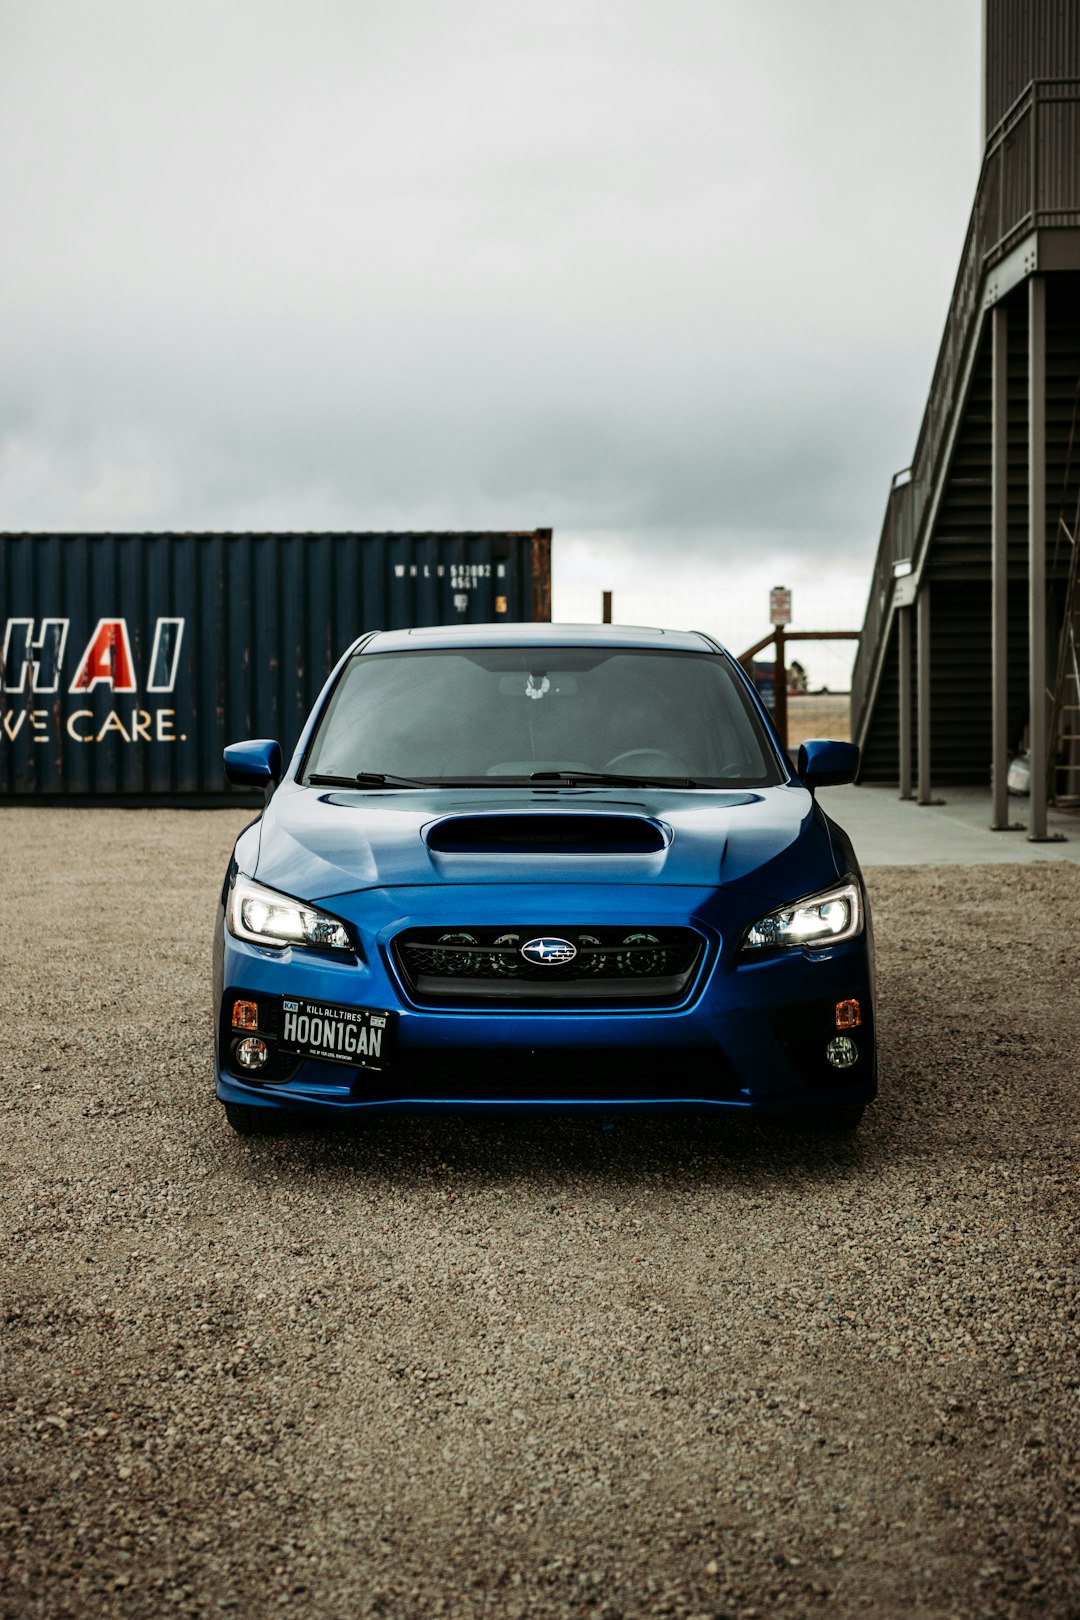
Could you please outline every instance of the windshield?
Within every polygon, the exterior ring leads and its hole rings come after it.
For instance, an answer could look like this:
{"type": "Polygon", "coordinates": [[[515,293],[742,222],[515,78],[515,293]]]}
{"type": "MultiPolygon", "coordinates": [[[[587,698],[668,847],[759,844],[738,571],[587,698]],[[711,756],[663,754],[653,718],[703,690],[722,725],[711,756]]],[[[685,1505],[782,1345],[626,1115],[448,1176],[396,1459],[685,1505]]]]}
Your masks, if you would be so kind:
{"type": "Polygon", "coordinates": [[[533,648],[413,651],[355,656],[338,681],[309,748],[302,779],[386,775],[427,783],[523,781],[540,774],[594,773],[675,785],[746,787],[776,785],[783,776],[749,698],[725,658],[719,655],[618,648],[543,647],[533,648]]]}

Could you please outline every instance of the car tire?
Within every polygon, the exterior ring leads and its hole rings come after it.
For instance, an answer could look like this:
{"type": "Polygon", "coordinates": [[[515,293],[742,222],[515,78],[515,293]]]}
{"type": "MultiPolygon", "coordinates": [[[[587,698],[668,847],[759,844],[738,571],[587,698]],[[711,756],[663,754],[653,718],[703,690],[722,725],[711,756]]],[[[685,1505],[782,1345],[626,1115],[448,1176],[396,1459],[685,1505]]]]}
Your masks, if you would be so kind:
{"type": "Polygon", "coordinates": [[[280,1135],[288,1128],[289,1116],[281,1110],[228,1103],[224,1104],[227,1122],[236,1133],[242,1136],[280,1135]]]}
{"type": "Polygon", "coordinates": [[[840,1138],[855,1135],[865,1111],[864,1105],[852,1104],[848,1105],[836,1105],[784,1115],[780,1123],[785,1130],[799,1134],[840,1138]]]}
{"type": "Polygon", "coordinates": [[[837,1105],[819,1110],[807,1116],[803,1127],[816,1133],[835,1136],[852,1135],[857,1131],[865,1111],[865,1106],[861,1104],[837,1105]]]}

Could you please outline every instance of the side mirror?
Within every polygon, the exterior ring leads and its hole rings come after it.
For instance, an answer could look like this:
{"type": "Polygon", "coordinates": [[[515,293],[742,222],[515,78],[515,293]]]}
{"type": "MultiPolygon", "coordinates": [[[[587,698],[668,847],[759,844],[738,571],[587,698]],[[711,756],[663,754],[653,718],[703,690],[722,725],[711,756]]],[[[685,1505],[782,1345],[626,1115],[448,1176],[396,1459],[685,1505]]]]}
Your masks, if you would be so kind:
{"type": "Polygon", "coordinates": [[[234,785],[248,787],[263,787],[276,785],[280,781],[283,767],[281,747],[276,740],[264,739],[252,739],[226,746],[223,754],[226,778],[234,785]]]}
{"type": "Polygon", "coordinates": [[[811,792],[819,787],[852,783],[855,779],[860,765],[860,749],[856,745],[846,742],[816,739],[802,743],[799,748],[796,768],[797,774],[811,792]]]}

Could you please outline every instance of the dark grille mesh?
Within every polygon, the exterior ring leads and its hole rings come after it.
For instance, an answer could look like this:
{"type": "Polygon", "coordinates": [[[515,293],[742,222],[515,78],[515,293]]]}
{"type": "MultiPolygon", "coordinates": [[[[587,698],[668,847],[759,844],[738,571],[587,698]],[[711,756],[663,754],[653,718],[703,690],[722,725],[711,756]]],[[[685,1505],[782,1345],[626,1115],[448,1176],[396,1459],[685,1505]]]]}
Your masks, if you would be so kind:
{"type": "Polygon", "coordinates": [[[529,1002],[669,999],[685,990],[703,952],[703,939],[689,928],[590,928],[501,928],[413,929],[394,940],[394,955],[411,992],[442,999],[529,1002]],[[571,961],[535,962],[522,955],[521,946],[539,939],[563,942],[574,948],[571,961]]]}

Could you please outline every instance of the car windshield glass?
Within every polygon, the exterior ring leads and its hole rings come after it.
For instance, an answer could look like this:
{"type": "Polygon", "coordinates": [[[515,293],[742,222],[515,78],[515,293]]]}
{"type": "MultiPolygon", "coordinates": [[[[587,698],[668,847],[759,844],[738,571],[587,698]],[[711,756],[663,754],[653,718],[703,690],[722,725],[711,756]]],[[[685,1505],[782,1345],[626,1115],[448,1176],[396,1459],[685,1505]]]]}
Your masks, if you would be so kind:
{"type": "Polygon", "coordinates": [[[537,647],[533,648],[412,651],[355,656],[339,678],[304,761],[304,778],[379,773],[436,782],[528,780],[536,773],[598,772],[651,782],[729,787],[769,786],[782,780],[779,764],[741,683],[723,655],[615,648],[537,647]]]}

